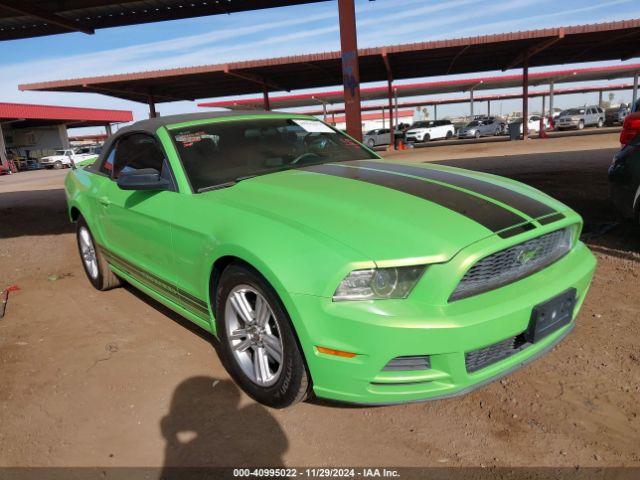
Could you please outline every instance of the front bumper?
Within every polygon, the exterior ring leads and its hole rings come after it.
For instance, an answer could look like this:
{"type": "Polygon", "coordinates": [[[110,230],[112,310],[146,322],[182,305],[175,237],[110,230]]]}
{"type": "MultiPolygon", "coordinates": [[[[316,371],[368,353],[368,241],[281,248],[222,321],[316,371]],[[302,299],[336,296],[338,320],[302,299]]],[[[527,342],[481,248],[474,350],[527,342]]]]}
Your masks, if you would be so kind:
{"type": "Polygon", "coordinates": [[[570,253],[549,267],[517,282],[489,292],[448,304],[436,305],[416,301],[414,292],[408,299],[367,302],[333,302],[328,298],[303,295],[294,295],[298,318],[304,318],[306,340],[301,338],[316,393],[319,397],[358,404],[390,404],[426,400],[462,394],[504,375],[542,354],[562,339],[574,325],[576,315],[584,299],[595,268],[595,258],[583,244],[579,243],[570,253]],[[465,353],[492,345],[520,334],[527,329],[533,307],[568,289],[575,288],[578,296],[571,323],[508,357],[468,374],[465,362],[465,353]],[[382,369],[396,356],[430,355],[430,369],[409,371],[386,371],[382,369]],[[344,358],[319,353],[314,346],[322,346],[359,354],[353,358],[344,358]]]}
{"type": "Polygon", "coordinates": [[[457,136],[459,137],[457,138],[475,138],[476,134],[476,132],[474,131],[472,132],[467,131],[463,132],[458,132],[457,136]]]}

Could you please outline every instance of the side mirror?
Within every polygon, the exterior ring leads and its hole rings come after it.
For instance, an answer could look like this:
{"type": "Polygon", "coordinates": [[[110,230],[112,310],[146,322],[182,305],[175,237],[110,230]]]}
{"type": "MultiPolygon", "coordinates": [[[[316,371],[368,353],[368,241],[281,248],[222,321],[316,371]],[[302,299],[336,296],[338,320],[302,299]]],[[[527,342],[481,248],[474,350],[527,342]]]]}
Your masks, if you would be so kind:
{"type": "Polygon", "coordinates": [[[160,173],[157,169],[150,168],[142,169],[121,172],[117,180],[117,184],[120,189],[127,190],[138,190],[157,191],[168,190],[170,187],[170,183],[168,180],[161,178],[160,173]]]}

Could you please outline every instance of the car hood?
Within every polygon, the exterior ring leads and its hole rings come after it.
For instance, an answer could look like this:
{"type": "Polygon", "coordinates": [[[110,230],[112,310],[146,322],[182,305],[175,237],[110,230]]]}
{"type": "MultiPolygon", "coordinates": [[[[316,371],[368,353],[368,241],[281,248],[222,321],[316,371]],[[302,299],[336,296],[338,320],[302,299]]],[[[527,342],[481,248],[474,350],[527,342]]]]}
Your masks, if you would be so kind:
{"type": "Polygon", "coordinates": [[[424,133],[428,131],[428,128],[426,127],[422,128],[418,128],[409,130],[405,133],[410,134],[419,134],[424,133]]]}
{"type": "Polygon", "coordinates": [[[229,188],[200,194],[200,198],[226,202],[228,206],[254,213],[329,236],[376,261],[410,259],[416,263],[444,262],[453,257],[462,248],[498,232],[519,233],[518,226],[529,223],[533,217],[547,216],[567,207],[534,189],[506,179],[449,167],[403,164],[372,160],[329,164],[279,172],[244,180],[229,188]]]}

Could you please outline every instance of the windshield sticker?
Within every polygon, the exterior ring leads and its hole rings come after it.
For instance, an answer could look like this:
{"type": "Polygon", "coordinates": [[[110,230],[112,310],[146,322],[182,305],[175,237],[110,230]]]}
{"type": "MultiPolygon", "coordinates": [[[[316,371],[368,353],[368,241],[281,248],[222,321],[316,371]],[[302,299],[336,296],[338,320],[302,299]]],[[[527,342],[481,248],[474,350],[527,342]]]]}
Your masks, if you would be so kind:
{"type": "Polygon", "coordinates": [[[293,119],[294,124],[295,123],[306,131],[310,133],[335,133],[335,131],[325,124],[318,120],[307,120],[293,119]]]}
{"type": "Polygon", "coordinates": [[[206,139],[210,140],[217,146],[219,142],[220,138],[218,135],[207,134],[206,132],[201,131],[199,132],[187,132],[179,133],[175,136],[175,140],[183,145],[183,147],[189,147],[196,143],[206,139]]]}

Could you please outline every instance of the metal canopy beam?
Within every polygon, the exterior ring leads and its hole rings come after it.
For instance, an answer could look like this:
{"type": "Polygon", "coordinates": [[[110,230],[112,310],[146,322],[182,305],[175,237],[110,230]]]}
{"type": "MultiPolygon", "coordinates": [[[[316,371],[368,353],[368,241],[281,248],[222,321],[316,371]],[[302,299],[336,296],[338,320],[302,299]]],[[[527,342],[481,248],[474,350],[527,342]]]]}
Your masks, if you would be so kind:
{"type": "Polygon", "coordinates": [[[541,52],[562,40],[565,35],[564,28],[559,28],[557,36],[551,38],[537,44],[519,55],[510,63],[505,66],[502,70],[505,71],[516,67],[524,63],[524,59],[529,59],[533,56],[541,52]]]}
{"type": "Polygon", "coordinates": [[[10,0],[0,0],[0,6],[26,16],[39,19],[71,31],[76,31],[88,34],[93,34],[95,33],[94,29],[73,21],[67,19],[61,16],[24,1],[10,0]]]}
{"type": "Polygon", "coordinates": [[[229,69],[229,67],[225,67],[224,72],[225,74],[248,81],[265,87],[265,86],[275,90],[290,92],[290,89],[282,86],[274,82],[251,73],[234,70],[229,69]]]}

